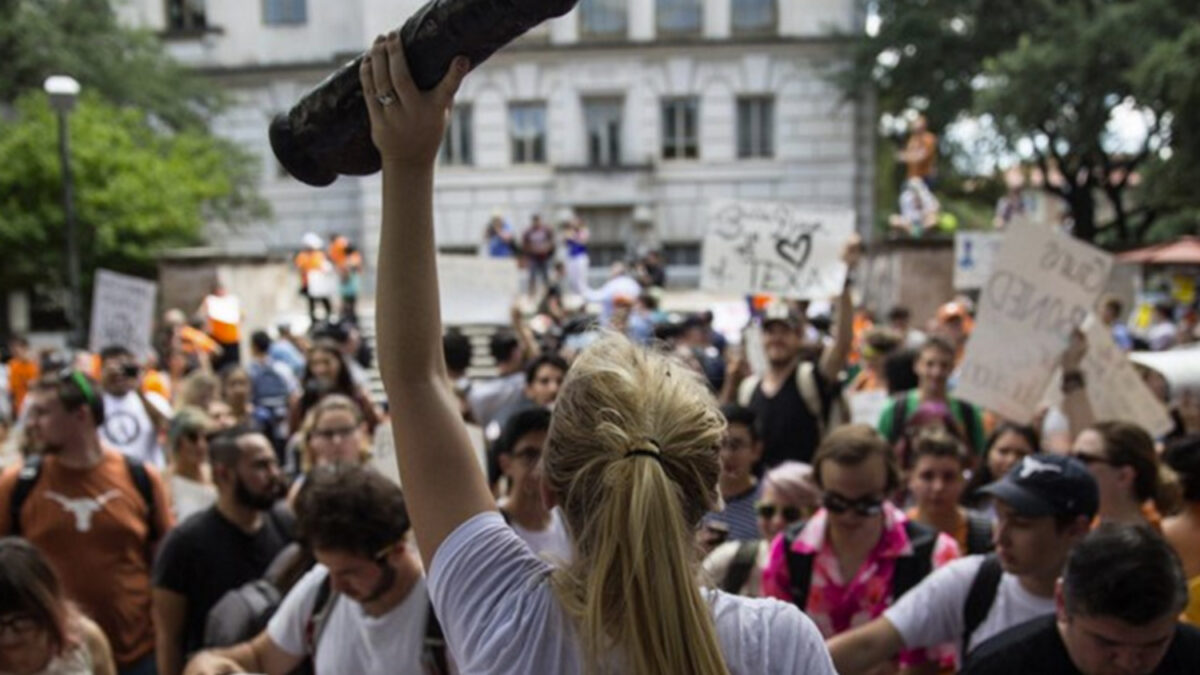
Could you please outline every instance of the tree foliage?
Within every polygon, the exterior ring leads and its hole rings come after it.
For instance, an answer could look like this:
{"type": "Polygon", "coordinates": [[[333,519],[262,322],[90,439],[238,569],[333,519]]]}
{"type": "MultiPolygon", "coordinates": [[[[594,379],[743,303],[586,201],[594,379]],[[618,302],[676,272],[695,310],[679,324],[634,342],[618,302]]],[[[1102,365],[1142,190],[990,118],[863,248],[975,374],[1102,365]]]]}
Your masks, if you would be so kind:
{"type": "Polygon", "coordinates": [[[257,160],[232,144],[211,134],[207,125],[226,103],[216,88],[167,57],[157,35],[122,26],[108,0],[0,0],[0,117],[0,247],[21,253],[0,269],[0,290],[65,287],[62,191],[56,118],[41,87],[49,74],[68,74],[79,81],[84,93],[68,120],[85,289],[96,266],[153,277],[153,258],[165,248],[201,243],[205,221],[237,223],[267,215],[265,203],[256,193],[257,160]]]}
{"type": "Polygon", "coordinates": [[[1165,235],[1194,223],[1200,195],[1194,188],[1200,151],[1200,24],[1192,0],[878,0],[879,31],[856,41],[855,65],[844,81],[851,89],[871,84],[878,91],[882,114],[896,114],[913,107],[924,110],[935,130],[968,116],[990,121],[998,135],[997,155],[1016,157],[1040,166],[1046,173],[1061,173],[1062,181],[1046,186],[1070,206],[1077,237],[1122,246],[1137,244],[1149,235],[1165,235]],[[1149,133],[1138,147],[1121,147],[1113,137],[1110,121],[1120,110],[1142,113],[1149,133]],[[1096,217],[1102,205],[1111,211],[1111,226],[1103,227],[1096,217]]]}

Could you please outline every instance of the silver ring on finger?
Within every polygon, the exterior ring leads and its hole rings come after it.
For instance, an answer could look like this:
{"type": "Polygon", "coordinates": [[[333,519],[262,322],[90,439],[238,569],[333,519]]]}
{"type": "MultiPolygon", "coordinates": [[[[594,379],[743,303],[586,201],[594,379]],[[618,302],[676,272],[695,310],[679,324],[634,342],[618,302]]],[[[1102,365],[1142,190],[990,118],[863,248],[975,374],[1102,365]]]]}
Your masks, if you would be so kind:
{"type": "Polygon", "coordinates": [[[388,106],[396,102],[395,92],[391,91],[387,91],[376,95],[376,100],[383,106],[388,106]]]}

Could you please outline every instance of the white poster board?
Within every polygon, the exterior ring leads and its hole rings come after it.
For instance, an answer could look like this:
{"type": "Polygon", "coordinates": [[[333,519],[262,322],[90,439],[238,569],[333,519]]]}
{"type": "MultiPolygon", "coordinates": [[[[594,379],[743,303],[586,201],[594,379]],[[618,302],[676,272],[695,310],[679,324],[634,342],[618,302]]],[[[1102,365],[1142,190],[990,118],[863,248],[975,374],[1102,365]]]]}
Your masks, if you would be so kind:
{"type": "Polygon", "coordinates": [[[1004,238],[1002,233],[986,232],[958,232],[955,237],[955,244],[953,285],[955,290],[976,290],[984,286],[994,266],[996,257],[1004,238]]]}
{"type": "Polygon", "coordinates": [[[955,395],[1019,423],[1030,422],[1073,330],[1081,325],[1106,285],[1113,262],[1111,255],[1043,225],[1016,222],[1007,231],[993,270],[980,293],[978,319],[966,350],[955,395]]]}
{"type": "Polygon", "coordinates": [[[157,288],[157,284],[147,280],[101,269],[95,272],[89,346],[90,351],[97,352],[110,345],[123,346],[141,358],[150,355],[152,348],[152,335],[157,288]]]}
{"type": "MultiPolygon", "coordinates": [[[[1155,437],[1165,435],[1173,429],[1174,423],[1165,407],[1147,386],[1126,355],[1115,343],[1108,328],[1092,313],[1084,323],[1083,331],[1087,339],[1088,349],[1081,366],[1086,382],[1085,390],[1096,420],[1118,420],[1138,425],[1155,437]]],[[[1046,394],[1046,399],[1057,406],[1061,401],[1061,369],[1055,373],[1046,394]]]]}
{"type": "Polygon", "coordinates": [[[511,321],[511,309],[519,293],[519,271],[514,260],[483,258],[476,256],[447,256],[438,256],[438,268],[442,322],[447,325],[486,324],[508,325],[511,321]]]}
{"type": "Polygon", "coordinates": [[[717,201],[711,205],[703,248],[701,271],[701,288],[711,291],[744,294],[769,294],[785,298],[808,299],[827,299],[841,293],[848,269],[841,259],[843,248],[853,233],[855,216],[853,211],[797,206],[782,203],[717,201]]]}
{"type": "Polygon", "coordinates": [[[847,401],[850,409],[851,423],[868,425],[872,427],[877,427],[881,416],[890,399],[885,390],[852,393],[847,395],[847,401]]]}

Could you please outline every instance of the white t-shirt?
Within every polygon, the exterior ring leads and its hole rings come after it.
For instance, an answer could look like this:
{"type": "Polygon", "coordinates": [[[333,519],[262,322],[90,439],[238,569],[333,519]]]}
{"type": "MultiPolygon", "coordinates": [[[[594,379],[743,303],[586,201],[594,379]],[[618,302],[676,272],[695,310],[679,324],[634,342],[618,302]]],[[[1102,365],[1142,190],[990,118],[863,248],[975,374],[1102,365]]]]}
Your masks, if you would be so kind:
{"type": "MultiPolygon", "coordinates": [[[[429,608],[428,594],[424,578],[418,580],[404,600],[385,615],[377,617],[366,616],[360,604],[346,597],[330,596],[330,602],[335,602],[316,644],[315,673],[353,673],[357,675],[391,675],[395,673],[421,673],[425,631],[429,608]]],[[[268,624],[267,636],[285,652],[294,656],[306,655],[305,634],[320,585],[328,574],[327,568],[318,564],[299,581],[288,594],[268,624]]]]}
{"type": "Polygon", "coordinates": [[[135,391],[131,391],[120,397],[103,393],[104,421],[100,428],[101,438],[126,455],[159,468],[164,466],[164,457],[158,442],[158,434],[144,403],[135,391]]]}
{"type": "MultiPolygon", "coordinates": [[[[451,651],[462,673],[553,673],[557,675],[572,675],[584,672],[580,649],[570,620],[560,606],[549,584],[551,565],[535,556],[496,512],[485,512],[470,518],[449,535],[435,553],[428,578],[431,596],[451,651]]],[[[713,613],[720,645],[731,673],[736,675],[799,674],[834,674],[833,666],[822,638],[813,623],[794,606],[772,599],[743,598],[717,591],[706,591],[713,613]]]]}
{"type": "Polygon", "coordinates": [[[172,509],[177,523],[181,523],[193,514],[205,510],[216,502],[217,494],[215,486],[172,474],[169,480],[169,485],[172,509]]]}
{"type": "Polygon", "coordinates": [[[551,524],[544,530],[538,531],[528,530],[512,521],[511,526],[514,531],[529,547],[534,553],[540,557],[565,563],[572,561],[572,549],[563,517],[559,508],[555,507],[551,512],[551,524]]]}
{"type": "MultiPolygon", "coordinates": [[[[884,616],[897,630],[907,648],[930,647],[951,642],[960,648],[964,629],[963,610],[970,587],[985,557],[981,555],[973,555],[955,560],[936,570],[884,612],[884,616]]],[[[1003,573],[994,602],[985,618],[972,634],[968,651],[989,638],[1017,625],[1055,611],[1054,599],[1035,596],[1024,589],[1015,575],[1003,573]]]]}

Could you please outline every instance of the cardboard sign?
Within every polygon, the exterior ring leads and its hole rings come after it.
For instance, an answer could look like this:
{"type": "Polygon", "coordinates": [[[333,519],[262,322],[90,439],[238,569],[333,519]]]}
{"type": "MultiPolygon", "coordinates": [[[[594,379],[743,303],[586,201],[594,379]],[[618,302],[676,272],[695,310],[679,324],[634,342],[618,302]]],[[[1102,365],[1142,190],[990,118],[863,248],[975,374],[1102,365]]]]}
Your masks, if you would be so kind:
{"type": "Polygon", "coordinates": [[[961,232],[955,235],[955,262],[953,284],[955,290],[975,290],[983,287],[990,275],[995,263],[995,258],[1004,238],[1003,233],[961,232]]]}
{"type": "Polygon", "coordinates": [[[955,395],[1019,423],[1031,421],[1073,330],[1082,324],[1106,285],[1113,262],[1109,254],[1040,224],[1018,223],[1008,229],[994,268],[980,294],[977,322],[966,350],[955,395]]]}
{"type": "Polygon", "coordinates": [[[101,269],[95,274],[89,343],[90,351],[97,352],[110,345],[119,345],[128,349],[140,358],[149,355],[152,349],[152,335],[157,288],[157,283],[101,269]]]}
{"type": "Polygon", "coordinates": [[[447,325],[488,324],[508,325],[511,321],[511,308],[519,293],[519,271],[513,259],[495,259],[472,256],[439,256],[437,260],[439,279],[442,322],[447,325]]]}
{"type": "MultiPolygon", "coordinates": [[[[1085,378],[1087,395],[1096,420],[1118,420],[1138,425],[1155,437],[1165,435],[1175,427],[1166,407],[1147,386],[1126,355],[1115,343],[1108,328],[1093,313],[1085,322],[1082,329],[1087,339],[1088,349],[1081,366],[1085,378]]],[[[1061,369],[1056,372],[1046,393],[1046,399],[1053,404],[1061,403],[1061,369]]]]}
{"type": "Polygon", "coordinates": [[[851,423],[858,424],[865,424],[873,427],[877,426],[884,410],[890,399],[886,391],[881,390],[854,393],[847,395],[847,401],[850,409],[851,423]]]}
{"type": "Polygon", "coordinates": [[[701,269],[701,287],[706,290],[742,294],[769,294],[785,298],[808,299],[827,299],[841,293],[848,269],[841,259],[843,247],[854,232],[854,211],[799,207],[781,203],[721,202],[712,203],[704,245],[701,269]]]}

